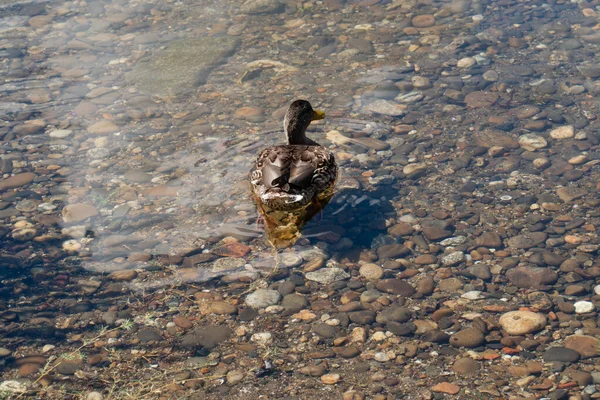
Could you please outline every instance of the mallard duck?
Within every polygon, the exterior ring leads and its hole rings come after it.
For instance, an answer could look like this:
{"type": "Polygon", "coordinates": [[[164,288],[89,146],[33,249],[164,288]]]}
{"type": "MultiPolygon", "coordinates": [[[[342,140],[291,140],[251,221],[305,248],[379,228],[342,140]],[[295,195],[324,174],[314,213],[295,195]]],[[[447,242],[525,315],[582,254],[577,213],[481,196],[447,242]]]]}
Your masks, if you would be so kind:
{"type": "Polygon", "coordinates": [[[260,212],[264,216],[268,239],[278,248],[293,243],[299,235],[299,229],[326,205],[332,195],[337,175],[337,167],[333,154],[328,150],[306,136],[306,131],[311,121],[325,118],[325,112],[314,110],[307,100],[296,100],[290,105],[284,118],[284,130],[289,144],[269,147],[261,151],[250,174],[252,192],[260,212]],[[273,242],[280,241],[279,245],[273,242]]]}

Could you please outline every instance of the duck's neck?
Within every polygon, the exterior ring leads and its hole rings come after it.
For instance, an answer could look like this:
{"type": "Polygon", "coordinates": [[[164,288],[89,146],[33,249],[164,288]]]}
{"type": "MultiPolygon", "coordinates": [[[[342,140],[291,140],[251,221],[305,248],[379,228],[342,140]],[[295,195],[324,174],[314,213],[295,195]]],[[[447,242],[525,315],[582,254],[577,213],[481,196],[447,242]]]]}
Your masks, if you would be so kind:
{"type": "Polygon", "coordinates": [[[306,127],[301,126],[297,124],[289,123],[284,124],[284,128],[288,141],[289,145],[320,145],[306,136],[306,127]]]}

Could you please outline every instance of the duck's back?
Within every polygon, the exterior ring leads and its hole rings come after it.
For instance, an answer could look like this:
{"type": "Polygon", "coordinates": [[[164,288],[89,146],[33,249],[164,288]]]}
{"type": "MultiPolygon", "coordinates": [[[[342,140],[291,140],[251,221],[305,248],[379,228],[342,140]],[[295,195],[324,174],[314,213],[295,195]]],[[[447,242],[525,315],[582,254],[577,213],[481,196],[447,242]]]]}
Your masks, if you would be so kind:
{"type": "Polygon", "coordinates": [[[250,175],[253,191],[260,201],[271,208],[284,210],[297,208],[308,204],[314,197],[334,184],[337,174],[337,167],[333,154],[323,147],[316,145],[283,145],[267,148],[261,152],[250,175]]]}

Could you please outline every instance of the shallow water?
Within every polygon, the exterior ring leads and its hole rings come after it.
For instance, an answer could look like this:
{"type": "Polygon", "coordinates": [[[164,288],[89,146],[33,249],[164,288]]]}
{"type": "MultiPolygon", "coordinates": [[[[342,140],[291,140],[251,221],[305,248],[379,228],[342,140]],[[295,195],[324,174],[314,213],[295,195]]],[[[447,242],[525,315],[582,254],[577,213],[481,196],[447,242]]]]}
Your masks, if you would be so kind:
{"type": "MultiPolygon", "coordinates": [[[[491,174],[466,157],[475,170],[460,173],[461,151],[472,144],[490,148],[474,135],[487,129],[506,130],[502,122],[493,122],[492,106],[503,112],[524,104],[552,105],[547,109],[573,107],[586,122],[586,105],[578,101],[597,92],[593,50],[597,46],[593,24],[599,18],[593,8],[563,2],[407,1],[279,1],[215,2],[211,1],[2,2],[0,17],[0,98],[2,171],[6,175],[34,172],[33,181],[4,188],[2,217],[12,235],[18,221],[30,221],[34,252],[58,247],[81,259],[81,266],[93,272],[169,267],[169,256],[185,256],[210,250],[221,239],[230,235],[250,245],[250,252],[234,270],[255,271],[255,265],[272,264],[248,189],[247,174],[259,149],[284,141],[280,132],[282,115],[291,100],[304,97],[329,114],[328,119],[310,128],[310,136],[335,151],[341,170],[338,192],[319,220],[310,223],[299,246],[324,247],[328,259],[339,260],[348,250],[372,250],[401,241],[387,233],[387,228],[404,215],[403,204],[436,203],[443,207],[460,207],[460,200],[450,198],[468,179],[484,185],[490,178],[504,180],[520,165],[500,165],[491,174]],[[40,215],[61,217],[49,223],[40,222],[40,215]]],[[[199,280],[232,272],[209,264],[200,266],[199,280]]],[[[148,273],[144,283],[171,282],[165,275],[148,273]]],[[[524,174],[535,170],[521,164],[524,174]]]]}

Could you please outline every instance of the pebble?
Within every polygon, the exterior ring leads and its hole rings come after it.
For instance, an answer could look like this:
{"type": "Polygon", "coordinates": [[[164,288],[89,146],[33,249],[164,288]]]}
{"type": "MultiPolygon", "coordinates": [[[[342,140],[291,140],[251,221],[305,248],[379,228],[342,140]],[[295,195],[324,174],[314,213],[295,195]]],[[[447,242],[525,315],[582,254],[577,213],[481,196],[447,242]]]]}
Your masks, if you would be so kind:
{"type": "Polygon", "coordinates": [[[582,314],[589,313],[595,311],[595,307],[593,303],[588,301],[578,301],[574,303],[575,311],[578,314],[582,314]]]}
{"type": "Polygon", "coordinates": [[[477,347],[483,344],[485,340],[484,334],[478,329],[474,328],[466,328],[454,334],[450,337],[450,344],[456,347],[460,347],[473,348],[477,347]]]}
{"type": "Polygon", "coordinates": [[[550,131],[550,137],[557,140],[568,139],[573,137],[575,131],[573,126],[571,125],[565,125],[567,126],[562,126],[554,129],[550,131]]]}
{"type": "Polygon", "coordinates": [[[36,174],[29,172],[24,173],[16,174],[5,179],[0,180],[0,191],[3,190],[15,188],[19,188],[28,184],[32,182],[36,178],[36,174]]]}
{"type": "Polygon", "coordinates": [[[342,269],[333,267],[331,268],[323,268],[316,271],[305,273],[306,279],[317,282],[323,284],[329,284],[333,282],[344,280],[350,277],[350,275],[342,269]]]}
{"type": "Polygon", "coordinates": [[[265,346],[271,344],[273,341],[273,335],[269,332],[258,332],[260,333],[256,333],[251,336],[251,341],[255,342],[260,345],[265,346]]]}
{"type": "Polygon", "coordinates": [[[255,308],[265,308],[272,305],[276,305],[280,301],[281,297],[280,293],[276,290],[264,289],[259,289],[254,292],[250,294],[246,297],[245,303],[249,306],[255,308]]]}
{"type": "Polygon", "coordinates": [[[107,120],[101,120],[89,126],[87,129],[89,133],[102,135],[114,133],[119,131],[119,127],[111,121],[107,120]]]}
{"type": "Polygon", "coordinates": [[[548,143],[543,137],[535,134],[526,134],[519,137],[518,141],[520,146],[525,150],[530,151],[535,151],[547,147],[548,143]]]}
{"type": "Polygon", "coordinates": [[[396,117],[404,115],[406,107],[394,102],[387,100],[376,100],[365,107],[364,110],[371,113],[385,115],[389,116],[396,117]]]}
{"type": "Polygon", "coordinates": [[[326,374],[321,376],[321,381],[326,384],[328,385],[332,385],[336,384],[341,381],[341,376],[338,374],[326,374]]]}
{"type": "Polygon", "coordinates": [[[465,256],[463,252],[459,251],[456,251],[446,256],[442,257],[441,261],[444,266],[454,266],[458,264],[459,264],[465,260],[465,256]]]}
{"type": "Polygon", "coordinates": [[[219,315],[231,315],[236,314],[238,310],[236,306],[227,302],[217,301],[218,302],[213,302],[210,304],[210,308],[211,312],[216,314],[219,315]]]}
{"type": "Polygon", "coordinates": [[[87,219],[98,215],[99,213],[97,209],[93,205],[84,203],[77,203],[73,204],[70,204],[64,207],[62,211],[62,215],[64,223],[70,223],[83,221],[87,219]]]}
{"type": "Polygon", "coordinates": [[[412,25],[417,28],[426,28],[435,25],[436,20],[434,16],[427,14],[423,14],[425,15],[420,15],[413,17],[412,21],[412,25]]]}
{"type": "Polygon", "coordinates": [[[575,351],[579,354],[582,359],[597,357],[600,353],[600,349],[598,345],[598,340],[596,337],[585,335],[571,335],[566,338],[564,342],[564,347],[575,351]]]}
{"type": "Polygon", "coordinates": [[[48,135],[53,138],[59,139],[63,139],[68,137],[72,135],[73,131],[68,129],[57,129],[49,132],[48,135]]]}
{"type": "Polygon", "coordinates": [[[137,271],[133,270],[122,270],[120,271],[115,271],[109,274],[107,278],[114,281],[130,281],[136,278],[137,278],[138,274],[137,271]]]}
{"type": "Polygon", "coordinates": [[[459,68],[469,68],[476,64],[476,60],[474,58],[470,57],[466,57],[459,60],[458,59],[457,66],[459,68]]]}
{"type": "Polygon", "coordinates": [[[375,264],[369,263],[362,265],[359,270],[360,275],[369,280],[376,280],[380,279],[383,275],[384,269],[375,264]]]}
{"type": "Polygon", "coordinates": [[[538,331],[546,326],[546,317],[542,314],[529,311],[511,311],[504,314],[500,317],[499,322],[505,332],[511,335],[522,335],[538,331]]]}
{"type": "Polygon", "coordinates": [[[440,393],[444,393],[452,395],[458,394],[460,391],[460,387],[457,385],[447,382],[442,382],[432,387],[432,391],[435,392],[440,393]]]}
{"type": "Polygon", "coordinates": [[[226,380],[229,385],[234,385],[240,382],[244,379],[245,375],[243,371],[237,370],[232,370],[234,371],[229,371],[226,376],[226,380]]]}
{"type": "Polygon", "coordinates": [[[576,351],[567,348],[559,347],[552,347],[544,352],[543,357],[545,362],[551,362],[555,361],[562,362],[575,362],[579,360],[580,356],[576,351]]]}

